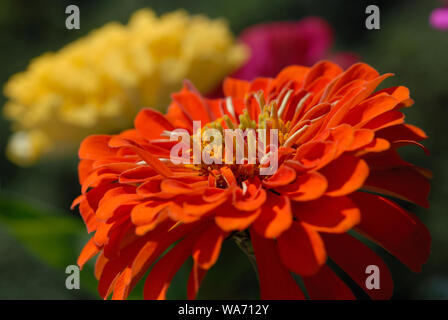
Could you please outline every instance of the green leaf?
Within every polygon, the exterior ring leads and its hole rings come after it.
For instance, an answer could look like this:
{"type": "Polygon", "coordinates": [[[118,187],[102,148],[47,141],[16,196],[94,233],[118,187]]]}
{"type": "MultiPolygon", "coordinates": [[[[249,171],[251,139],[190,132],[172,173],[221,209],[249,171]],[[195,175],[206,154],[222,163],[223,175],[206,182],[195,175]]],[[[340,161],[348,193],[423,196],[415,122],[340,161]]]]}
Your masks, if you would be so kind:
{"type": "MultiPolygon", "coordinates": [[[[15,195],[0,193],[0,223],[28,249],[30,253],[37,257],[46,264],[65,272],[65,268],[69,265],[76,265],[76,260],[83,246],[88,240],[87,232],[82,221],[69,213],[63,212],[58,212],[57,210],[46,208],[41,204],[31,202],[15,195]]],[[[93,293],[97,297],[97,281],[93,275],[93,268],[92,264],[88,264],[81,272],[81,287],[93,293]]]]}

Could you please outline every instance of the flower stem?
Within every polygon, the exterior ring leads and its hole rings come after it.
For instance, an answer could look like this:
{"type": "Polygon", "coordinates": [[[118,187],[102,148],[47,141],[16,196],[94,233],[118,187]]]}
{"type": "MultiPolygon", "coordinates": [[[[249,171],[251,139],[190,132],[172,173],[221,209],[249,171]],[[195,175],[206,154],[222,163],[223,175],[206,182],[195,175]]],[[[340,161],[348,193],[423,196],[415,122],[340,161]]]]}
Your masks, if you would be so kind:
{"type": "Polygon", "coordinates": [[[241,231],[241,232],[234,233],[232,237],[240,249],[245,253],[249,260],[258,278],[258,272],[255,255],[252,246],[250,237],[247,231],[241,231]]]}

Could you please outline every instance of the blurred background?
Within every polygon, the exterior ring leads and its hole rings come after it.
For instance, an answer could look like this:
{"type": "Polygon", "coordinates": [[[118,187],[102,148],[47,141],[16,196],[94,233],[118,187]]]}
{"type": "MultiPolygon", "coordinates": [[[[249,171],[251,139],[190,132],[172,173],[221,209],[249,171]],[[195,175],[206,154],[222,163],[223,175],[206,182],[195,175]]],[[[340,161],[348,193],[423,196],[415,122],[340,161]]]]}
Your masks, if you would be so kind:
{"type": "MultiPolygon", "coordinates": [[[[386,86],[403,85],[409,88],[416,105],[406,111],[407,122],[422,127],[430,138],[424,143],[432,153],[429,157],[415,147],[404,150],[406,159],[418,165],[431,169],[434,173],[429,210],[411,207],[430,229],[433,239],[431,257],[420,274],[414,274],[385,252],[380,252],[390,265],[395,283],[394,299],[448,299],[448,213],[448,166],[448,32],[437,31],[429,26],[428,18],[432,10],[441,4],[436,0],[351,1],[281,0],[272,1],[244,0],[211,1],[207,0],[129,0],[65,1],[43,0],[0,0],[0,85],[4,85],[11,75],[26,68],[31,59],[47,51],[54,51],[110,21],[126,23],[133,12],[148,6],[158,14],[182,8],[193,14],[202,13],[212,18],[225,17],[235,35],[253,24],[274,21],[296,21],[308,16],[320,16],[331,24],[334,34],[333,50],[354,52],[365,62],[375,67],[380,73],[393,72],[396,76],[386,81],[386,86]],[[66,30],[65,25],[65,7],[70,4],[78,4],[81,14],[81,30],[66,30]],[[370,4],[378,4],[381,14],[381,30],[367,30],[365,26],[365,7],[370,4]]],[[[10,131],[10,122],[0,117],[0,299],[97,299],[96,282],[93,278],[91,266],[81,273],[81,290],[68,291],[65,287],[65,266],[76,263],[77,256],[88,237],[77,210],[69,211],[70,203],[80,192],[77,177],[77,156],[72,154],[60,159],[48,159],[30,167],[18,167],[7,159],[4,152],[10,131]]],[[[199,298],[243,298],[254,299],[259,297],[256,278],[247,259],[232,242],[227,242],[218,263],[208,274],[200,291],[199,298]]],[[[189,271],[184,267],[176,276],[168,293],[169,298],[185,298],[185,284],[189,271]]],[[[141,298],[141,287],[137,287],[130,298],[141,298]]],[[[4,105],[6,98],[0,94],[0,105],[4,105]]]]}

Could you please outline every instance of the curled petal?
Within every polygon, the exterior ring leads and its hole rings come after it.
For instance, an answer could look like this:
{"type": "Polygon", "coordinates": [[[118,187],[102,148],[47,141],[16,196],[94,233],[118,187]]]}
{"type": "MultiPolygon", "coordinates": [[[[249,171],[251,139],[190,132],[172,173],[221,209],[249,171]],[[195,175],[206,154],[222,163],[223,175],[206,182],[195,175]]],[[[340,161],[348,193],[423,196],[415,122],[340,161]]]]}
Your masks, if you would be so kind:
{"type": "Polygon", "coordinates": [[[296,172],[291,168],[285,165],[282,165],[271,177],[263,181],[263,185],[268,188],[273,188],[289,184],[291,182],[296,178],[296,172]]]}
{"type": "Polygon", "coordinates": [[[261,212],[261,208],[251,211],[241,211],[237,210],[232,205],[226,204],[219,207],[215,210],[215,221],[218,226],[223,230],[227,232],[238,230],[241,231],[245,229],[251,225],[257,218],[261,212]]]}
{"type": "Polygon", "coordinates": [[[293,220],[291,210],[290,200],[284,196],[278,196],[272,193],[271,193],[262,207],[260,216],[257,218],[253,224],[253,228],[261,235],[267,238],[275,238],[279,236],[282,232],[288,229],[291,225],[293,220]]]}
{"type": "Polygon", "coordinates": [[[323,175],[315,171],[311,171],[298,176],[296,180],[292,184],[274,189],[278,192],[287,196],[292,200],[297,201],[307,201],[316,199],[322,196],[327,188],[327,181],[323,175]]]}

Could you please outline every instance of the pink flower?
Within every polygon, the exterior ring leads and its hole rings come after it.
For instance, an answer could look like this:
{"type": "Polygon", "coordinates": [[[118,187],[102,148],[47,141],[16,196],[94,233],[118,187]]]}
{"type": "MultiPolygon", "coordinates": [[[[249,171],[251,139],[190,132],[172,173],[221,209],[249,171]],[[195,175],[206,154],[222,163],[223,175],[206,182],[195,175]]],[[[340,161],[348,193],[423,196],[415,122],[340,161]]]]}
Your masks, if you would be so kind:
{"type": "Polygon", "coordinates": [[[431,14],[429,19],[431,26],[437,29],[445,31],[448,30],[448,6],[444,7],[443,7],[433,10],[431,14]]]}
{"type": "MultiPolygon", "coordinates": [[[[297,22],[276,22],[257,25],[250,27],[242,32],[240,40],[250,47],[251,52],[251,56],[248,62],[231,76],[242,79],[252,79],[256,77],[273,77],[285,67],[289,65],[312,65],[319,60],[327,58],[333,41],[333,33],[331,27],[325,20],[315,17],[309,17],[297,22]]],[[[347,67],[358,60],[357,56],[353,54],[336,54],[334,61],[342,64],[343,67],[347,67]]]]}

